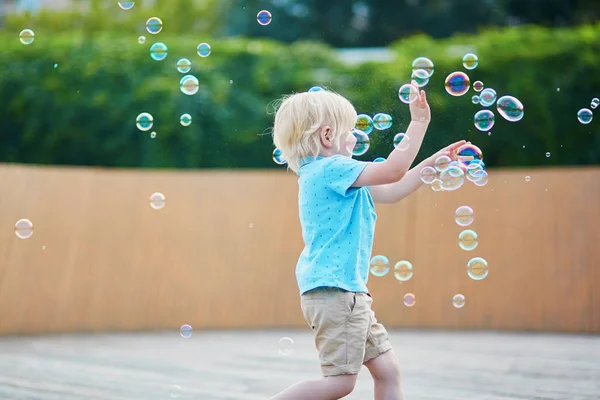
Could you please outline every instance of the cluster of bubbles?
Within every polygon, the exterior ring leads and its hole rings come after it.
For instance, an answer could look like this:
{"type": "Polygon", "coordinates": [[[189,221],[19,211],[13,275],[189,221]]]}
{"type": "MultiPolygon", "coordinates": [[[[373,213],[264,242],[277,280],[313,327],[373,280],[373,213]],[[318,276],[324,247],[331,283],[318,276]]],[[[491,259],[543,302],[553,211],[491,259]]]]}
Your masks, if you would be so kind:
{"type": "Polygon", "coordinates": [[[393,121],[392,116],[386,113],[377,113],[372,117],[366,114],[359,114],[356,119],[355,128],[352,132],[356,139],[356,143],[351,151],[353,155],[358,156],[365,154],[370,149],[370,140],[369,135],[375,130],[382,131],[391,128],[393,121]]]}
{"type": "Polygon", "coordinates": [[[578,121],[582,124],[588,124],[592,122],[593,118],[593,111],[591,110],[595,110],[600,104],[600,99],[598,98],[594,98],[591,100],[590,107],[591,109],[587,108],[583,108],[578,111],[577,116],[578,121]]]}
{"type": "Polygon", "coordinates": [[[449,156],[443,155],[437,158],[434,162],[434,166],[426,166],[421,169],[420,173],[421,181],[426,184],[431,186],[432,190],[437,192],[442,191],[454,191],[463,186],[466,179],[478,186],[485,186],[488,181],[488,176],[483,159],[483,155],[480,149],[471,143],[466,143],[457,150],[457,160],[452,160],[449,156]]]}

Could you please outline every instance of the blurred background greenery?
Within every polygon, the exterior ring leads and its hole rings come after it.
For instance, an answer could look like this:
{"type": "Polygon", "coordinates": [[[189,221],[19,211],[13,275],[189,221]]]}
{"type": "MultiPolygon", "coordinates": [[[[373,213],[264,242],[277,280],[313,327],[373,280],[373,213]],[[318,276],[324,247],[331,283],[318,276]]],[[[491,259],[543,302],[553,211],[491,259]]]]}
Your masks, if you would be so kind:
{"type": "Polygon", "coordinates": [[[283,95],[321,85],[349,97],[359,113],[388,112],[395,119],[391,129],[371,134],[371,150],[359,159],[370,160],[390,153],[394,134],[405,131],[409,120],[408,107],[398,100],[398,88],[410,80],[412,59],[423,55],[435,62],[435,72],[427,88],[434,117],[419,158],[423,158],[452,141],[465,138],[481,147],[487,167],[600,164],[600,117],[587,126],[577,122],[576,113],[600,95],[600,9],[596,0],[567,1],[549,0],[398,0],[327,0],[162,0],[138,2],[130,11],[118,8],[117,1],[71,0],[63,7],[45,5],[43,0],[6,1],[1,16],[0,87],[0,162],[162,168],[282,168],[271,161],[272,102],[283,95]],[[523,101],[526,117],[515,124],[498,117],[490,135],[474,129],[473,114],[481,108],[471,103],[472,90],[462,97],[450,97],[442,87],[447,74],[459,70],[495,89],[499,96],[510,94],[523,101]],[[192,60],[192,72],[200,81],[200,91],[191,97],[180,92],[176,62],[184,57],[192,60]],[[156,139],[136,128],[135,118],[142,112],[153,114],[156,139]],[[169,48],[165,61],[151,60],[148,48],[155,42],[164,42],[169,48]],[[161,17],[165,28],[156,36],[144,29],[147,18],[161,17]],[[474,71],[465,71],[460,60],[469,51],[479,56],[479,65],[474,71]],[[27,27],[35,31],[35,41],[28,46],[19,42],[19,32],[27,27]],[[264,8],[274,15],[271,25],[259,26],[255,15],[264,8]],[[203,59],[195,53],[200,42],[211,43],[212,54],[203,59]],[[187,128],[178,123],[182,113],[190,113],[194,122],[187,128]],[[137,43],[140,35],[147,36],[144,44],[137,43]]]}

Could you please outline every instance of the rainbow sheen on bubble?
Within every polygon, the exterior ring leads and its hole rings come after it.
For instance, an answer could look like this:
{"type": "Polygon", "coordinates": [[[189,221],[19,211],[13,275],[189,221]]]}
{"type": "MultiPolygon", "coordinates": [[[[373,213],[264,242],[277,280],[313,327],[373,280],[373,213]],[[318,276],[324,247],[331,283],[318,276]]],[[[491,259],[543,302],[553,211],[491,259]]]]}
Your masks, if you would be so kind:
{"type": "Polygon", "coordinates": [[[24,29],[20,32],[19,36],[19,39],[22,44],[28,45],[34,42],[35,39],[35,35],[33,30],[29,29],[24,29]]]}
{"type": "Polygon", "coordinates": [[[135,2],[133,1],[118,1],[118,5],[121,9],[125,10],[129,10],[133,8],[135,4],[135,2]]]}
{"type": "Polygon", "coordinates": [[[420,88],[426,86],[429,82],[429,76],[427,71],[422,69],[413,70],[413,71],[411,75],[411,81],[413,81],[416,86],[420,88]]]}
{"type": "Polygon", "coordinates": [[[371,258],[370,265],[370,271],[373,276],[380,277],[385,276],[389,272],[390,268],[390,263],[388,258],[382,255],[377,255],[371,258]]]}
{"type": "Polygon", "coordinates": [[[396,263],[394,267],[394,275],[397,280],[401,282],[405,282],[411,279],[413,275],[413,264],[406,260],[403,260],[396,263]]]}
{"type": "Polygon", "coordinates": [[[480,100],[480,97],[477,95],[473,95],[471,99],[472,103],[475,104],[479,104],[480,100]]]}
{"type": "Polygon", "coordinates": [[[475,81],[473,84],[473,89],[474,91],[479,93],[480,92],[484,89],[484,85],[482,81],[475,81]]]}
{"type": "Polygon", "coordinates": [[[414,60],[413,61],[412,66],[412,70],[414,71],[421,70],[425,71],[427,75],[426,77],[429,78],[434,74],[434,63],[429,59],[425,57],[419,57],[414,60]]]}
{"type": "Polygon", "coordinates": [[[311,87],[308,91],[309,92],[313,92],[324,91],[325,89],[320,86],[315,86],[311,87]]]}
{"type": "Polygon", "coordinates": [[[394,148],[399,149],[397,150],[403,151],[407,150],[410,146],[410,139],[408,135],[404,133],[398,133],[394,136],[393,140],[393,144],[394,148]]]}
{"type": "Polygon", "coordinates": [[[282,337],[278,342],[278,351],[279,355],[288,356],[295,352],[294,351],[294,340],[288,337],[282,337]]]}
{"type": "Polygon", "coordinates": [[[137,128],[141,131],[148,131],[152,129],[153,123],[153,116],[149,113],[144,112],[139,114],[136,118],[136,124],[137,128]]]}
{"type": "Polygon", "coordinates": [[[178,72],[183,73],[188,73],[191,69],[191,62],[189,59],[183,58],[177,62],[177,68],[178,72]]]}
{"type": "Polygon", "coordinates": [[[437,177],[437,173],[436,169],[430,166],[424,166],[420,172],[420,177],[422,182],[426,184],[431,184],[436,177],[437,177]]]}
{"type": "Polygon", "coordinates": [[[522,119],[524,115],[524,107],[522,103],[516,98],[512,96],[502,96],[497,100],[496,105],[498,113],[506,120],[512,122],[516,122],[522,119]]]}
{"type": "Polygon", "coordinates": [[[492,88],[485,88],[487,89],[483,89],[479,96],[480,96],[480,104],[485,107],[489,107],[493,105],[496,100],[497,96],[496,91],[492,88]]]}
{"type": "Polygon", "coordinates": [[[404,305],[407,307],[411,307],[415,305],[416,303],[416,298],[414,294],[412,293],[408,293],[404,295],[404,305]]]}
{"type": "Polygon", "coordinates": [[[451,161],[452,161],[450,157],[445,155],[442,155],[437,158],[434,162],[434,166],[435,168],[438,172],[442,172],[446,170],[450,165],[451,161]]]}
{"type": "Polygon", "coordinates": [[[257,15],[257,21],[260,25],[265,26],[270,24],[272,20],[272,14],[267,10],[261,10],[257,15]]]}
{"type": "Polygon", "coordinates": [[[374,163],[382,162],[386,160],[384,157],[378,157],[373,160],[374,163]]]}
{"type": "Polygon", "coordinates": [[[462,163],[468,167],[473,162],[477,160],[482,161],[483,157],[482,151],[476,146],[470,143],[466,143],[457,149],[457,157],[458,161],[462,163]]]}
{"type": "Polygon", "coordinates": [[[467,273],[470,278],[477,281],[484,279],[488,276],[489,270],[488,264],[486,260],[480,257],[475,257],[470,260],[467,265],[467,273]]]}
{"type": "Polygon", "coordinates": [[[490,131],[493,127],[495,123],[495,117],[492,111],[488,110],[479,110],[474,116],[474,126],[479,130],[485,132],[490,131]]]}
{"type": "Polygon", "coordinates": [[[360,130],[354,129],[352,132],[355,138],[356,138],[356,142],[352,150],[352,155],[356,156],[360,156],[365,154],[369,150],[370,146],[370,140],[368,135],[364,132],[360,130]]]}
{"type": "Polygon", "coordinates": [[[468,70],[472,70],[478,67],[478,56],[473,53],[468,53],[464,55],[462,60],[464,68],[468,70]]]}
{"type": "Polygon", "coordinates": [[[180,124],[185,127],[190,126],[192,122],[192,118],[190,114],[185,113],[180,116],[180,124]]]}
{"type": "Polygon", "coordinates": [[[593,98],[590,104],[591,109],[596,109],[600,104],[600,99],[598,98],[593,98]]]}
{"type": "Polygon", "coordinates": [[[151,208],[155,210],[159,210],[163,208],[164,207],[166,203],[166,199],[165,195],[159,192],[154,192],[150,197],[150,204],[151,208]]]}
{"type": "Polygon", "coordinates": [[[578,111],[577,116],[578,121],[582,124],[588,124],[592,122],[593,118],[593,113],[590,109],[584,108],[583,108],[578,111]]]}
{"type": "Polygon", "coordinates": [[[150,55],[153,60],[160,61],[164,60],[167,56],[168,54],[168,48],[164,43],[158,42],[153,44],[150,48],[150,55]]]}
{"type": "Polygon", "coordinates": [[[411,84],[405,84],[400,87],[399,91],[398,96],[401,101],[406,104],[410,104],[414,102],[418,99],[419,95],[419,89],[415,86],[411,84]]]}
{"type": "Polygon", "coordinates": [[[204,58],[209,56],[210,55],[212,50],[210,45],[207,43],[200,43],[197,47],[197,53],[199,56],[204,58]]]}
{"type": "Polygon", "coordinates": [[[26,239],[30,238],[33,234],[33,223],[28,219],[19,219],[15,224],[14,229],[15,235],[20,239],[26,239]]]}
{"type": "Polygon", "coordinates": [[[442,182],[440,179],[436,178],[431,182],[430,186],[433,191],[438,192],[443,191],[442,182]]]}
{"type": "Polygon", "coordinates": [[[465,94],[469,91],[470,87],[470,80],[468,76],[462,72],[458,71],[452,73],[448,75],[445,81],[445,88],[447,93],[451,95],[456,97],[461,96],[465,94]]]}
{"type": "Polygon", "coordinates": [[[464,227],[469,226],[474,220],[474,212],[472,208],[466,205],[464,205],[457,208],[455,212],[455,221],[459,226],[464,227]]]}
{"type": "Polygon", "coordinates": [[[144,44],[146,41],[146,37],[144,36],[139,36],[138,39],[138,43],[140,44],[144,44]]]}
{"type": "Polygon", "coordinates": [[[392,125],[392,119],[391,115],[384,113],[377,113],[373,118],[373,120],[374,128],[378,130],[384,130],[389,129],[392,125]]]}
{"type": "Polygon", "coordinates": [[[446,191],[453,191],[458,189],[464,184],[465,178],[464,170],[460,167],[455,165],[450,165],[449,167],[440,173],[439,178],[441,182],[442,189],[446,191]]]}
{"type": "Polygon", "coordinates": [[[483,170],[479,175],[477,179],[472,182],[477,186],[485,186],[488,182],[488,175],[487,171],[483,170]]]}
{"type": "Polygon", "coordinates": [[[278,148],[275,148],[272,154],[272,158],[275,163],[279,165],[283,165],[287,163],[287,162],[283,156],[283,155],[282,151],[278,148]]]}
{"type": "Polygon", "coordinates": [[[146,25],[146,29],[149,33],[153,34],[157,34],[161,32],[163,28],[163,23],[161,19],[157,17],[152,17],[147,20],[146,25]]]}
{"type": "Polygon", "coordinates": [[[476,232],[472,230],[468,229],[462,231],[459,235],[458,240],[458,244],[461,249],[465,251],[471,251],[478,247],[478,236],[476,232]]]}
{"type": "Polygon", "coordinates": [[[359,114],[356,119],[355,128],[362,131],[367,134],[369,134],[373,131],[374,127],[374,122],[372,118],[368,115],[366,114],[359,114]]]}
{"type": "Polygon", "coordinates": [[[465,297],[465,296],[461,294],[457,294],[453,296],[452,303],[455,308],[462,308],[466,304],[465,297]]]}
{"type": "Polygon", "coordinates": [[[195,76],[191,75],[186,75],[181,78],[180,83],[180,88],[181,92],[187,95],[192,95],[196,94],[199,90],[199,82],[198,80],[195,76]]]}

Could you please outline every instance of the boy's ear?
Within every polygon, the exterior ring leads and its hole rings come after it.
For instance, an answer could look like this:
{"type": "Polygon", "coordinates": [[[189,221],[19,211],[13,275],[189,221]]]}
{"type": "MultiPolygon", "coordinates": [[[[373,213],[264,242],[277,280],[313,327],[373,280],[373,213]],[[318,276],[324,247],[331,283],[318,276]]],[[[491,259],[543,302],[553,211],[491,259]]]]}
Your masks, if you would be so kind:
{"type": "Polygon", "coordinates": [[[320,136],[321,144],[326,148],[331,148],[333,145],[333,133],[331,128],[327,126],[326,126],[321,129],[320,134],[319,132],[320,136]]]}

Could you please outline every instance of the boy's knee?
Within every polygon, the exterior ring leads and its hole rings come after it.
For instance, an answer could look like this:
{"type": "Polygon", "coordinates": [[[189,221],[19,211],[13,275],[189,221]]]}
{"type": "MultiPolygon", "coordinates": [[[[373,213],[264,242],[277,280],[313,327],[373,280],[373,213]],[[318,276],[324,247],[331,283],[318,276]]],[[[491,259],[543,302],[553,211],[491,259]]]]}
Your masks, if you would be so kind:
{"type": "Polygon", "coordinates": [[[326,378],[331,380],[335,388],[336,395],[340,398],[344,397],[348,395],[354,390],[357,380],[357,374],[346,374],[342,375],[330,376],[326,378]]]}

